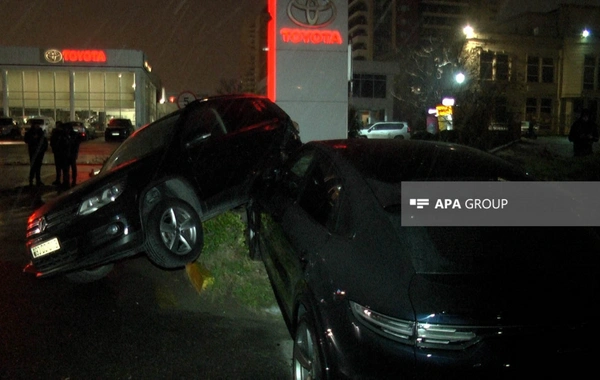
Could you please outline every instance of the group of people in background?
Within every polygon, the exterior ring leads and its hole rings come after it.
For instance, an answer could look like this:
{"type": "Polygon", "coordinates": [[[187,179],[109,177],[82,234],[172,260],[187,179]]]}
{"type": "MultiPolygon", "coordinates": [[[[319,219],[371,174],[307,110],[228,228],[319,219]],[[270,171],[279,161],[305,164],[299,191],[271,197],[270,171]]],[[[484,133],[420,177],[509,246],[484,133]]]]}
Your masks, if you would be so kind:
{"type": "Polygon", "coordinates": [[[67,189],[71,186],[75,186],[77,182],[77,161],[81,139],[79,134],[67,125],[57,122],[55,127],[52,132],[49,140],[45,133],[39,125],[33,123],[24,136],[24,141],[27,145],[30,160],[29,185],[33,187],[34,181],[37,186],[44,185],[41,179],[41,169],[45,153],[50,145],[53,153],[56,175],[56,179],[52,184],[57,187],[59,191],[67,189]]]}
{"type": "Polygon", "coordinates": [[[50,140],[50,144],[54,157],[56,174],[56,178],[53,184],[61,189],[67,189],[71,186],[75,186],[77,181],[77,160],[79,152],[79,148],[81,141],[78,133],[68,126],[58,122],[52,133],[50,140]]]}

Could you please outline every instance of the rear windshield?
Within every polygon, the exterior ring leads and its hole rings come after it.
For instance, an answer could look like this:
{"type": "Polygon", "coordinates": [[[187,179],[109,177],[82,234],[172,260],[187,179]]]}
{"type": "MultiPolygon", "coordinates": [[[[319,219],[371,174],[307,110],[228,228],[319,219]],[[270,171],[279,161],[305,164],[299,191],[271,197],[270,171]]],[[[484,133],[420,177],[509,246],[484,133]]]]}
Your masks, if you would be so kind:
{"type": "Polygon", "coordinates": [[[415,270],[421,274],[483,274],[524,273],[556,273],[571,268],[583,268],[598,262],[597,252],[600,248],[600,240],[596,231],[590,228],[578,227],[567,228],[563,227],[400,227],[400,215],[390,215],[397,233],[410,254],[415,270]]]}
{"type": "Polygon", "coordinates": [[[119,119],[111,119],[108,124],[108,126],[129,126],[133,124],[129,121],[131,120],[119,119]]]}

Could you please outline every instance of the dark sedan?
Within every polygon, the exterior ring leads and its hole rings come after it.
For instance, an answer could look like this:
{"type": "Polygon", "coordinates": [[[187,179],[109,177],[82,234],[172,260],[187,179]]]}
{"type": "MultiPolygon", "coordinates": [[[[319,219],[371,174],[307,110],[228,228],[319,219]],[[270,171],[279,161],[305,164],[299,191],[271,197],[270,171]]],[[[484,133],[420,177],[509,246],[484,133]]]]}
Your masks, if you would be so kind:
{"type": "Polygon", "coordinates": [[[134,127],[130,119],[114,118],[109,121],[104,133],[105,141],[120,141],[124,140],[130,136],[134,131],[134,127]]]}
{"type": "Polygon", "coordinates": [[[497,157],[465,147],[437,142],[355,139],[307,143],[283,165],[282,170],[267,175],[247,209],[249,247],[252,258],[262,257],[282,312],[294,342],[293,367],[294,379],[424,379],[475,378],[482,379],[553,378],[559,373],[578,379],[594,368],[598,352],[596,324],[598,320],[600,239],[595,232],[584,228],[502,227],[402,227],[401,222],[401,182],[414,180],[501,181],[532,180],[526,174],[497,157]]]}
{"type": "Polygon", "coordinates": [[[83,141],[87,141],[94,138],[89,129],[85,125],[83,122],[75,121],[69,121],[71,122],[66,122],[62,125],[68,129],[72,129],[74,133],[76,133],[78,138],[80,142],[83,141]]]}
{"type": "Polygon", "coordinates": [[[63,274],[76,281],[90,281],[106,276],[115,261],[144,252],[153,263],[164,268],[177,268],[197,259],[203,246],[202,222],[247,202],[250,187],[262,169],[278,163],[282,157],[301,145],[296,129],[286,113],[266,98],[248,95],[231,95],[192,102],[188,106],[138,130],[115,150],[97,175],[35,211],[28,219],[26,250],[30,264],[24,269],[39,276],[63,274]]]}

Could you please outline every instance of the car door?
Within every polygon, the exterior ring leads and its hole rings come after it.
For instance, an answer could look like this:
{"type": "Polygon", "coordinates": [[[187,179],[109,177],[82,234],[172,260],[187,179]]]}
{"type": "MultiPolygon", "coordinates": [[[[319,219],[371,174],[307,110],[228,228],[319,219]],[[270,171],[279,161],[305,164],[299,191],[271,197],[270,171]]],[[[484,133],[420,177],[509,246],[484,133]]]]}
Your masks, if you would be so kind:
{"type": "Polygon", "coordinates": [[[255,169],[269,153],[278,147],[275,141],[280,128],[280,122],[254,102],[261,100],[241,98],[219,103],[200,103],[187,112],[185,116],[182,144],[188,158],[193,175],[203,197],[208,203],[209,208],[242,202],[245,196],[247,182],[255,169]]]}
{"type": "Polygon", "coordinates": [[[384,125],[380,123],[376,123],[378,124],[373,125],[370,138],[377,139],[385,138],[385,134],[384,125]]]}
{"type": "Polygon", "coordinates": [[[274,287],[287,314],[291,315],[294,305],[296,295],[303,291],[297,287],[303,287],[304,272],[315,255],[330,239],[330,230],[335,223],[335,216],[337,212],[338,182],[331,174],[331,165],[323,156],[307,148],[299,155],[282,175],[282,180],[268,203],[272,208],[266,212],[261,220],[264,227],[262,241],[266,254],[264,259],[274,287]]]}

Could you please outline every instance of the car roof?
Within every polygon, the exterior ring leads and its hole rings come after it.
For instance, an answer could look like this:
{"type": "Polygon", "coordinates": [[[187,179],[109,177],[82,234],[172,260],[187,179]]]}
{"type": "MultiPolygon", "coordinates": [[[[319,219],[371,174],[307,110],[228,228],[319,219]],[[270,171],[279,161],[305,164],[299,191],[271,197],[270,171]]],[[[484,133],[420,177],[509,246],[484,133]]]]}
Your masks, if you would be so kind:
{"type": "Polygon", "coordinates": [[[380,139],[347,139],[341,140],[314,141],[306,144],[316,146],[328,150],[335,155],[340,155],[348,161],[365,177],[391,183],[414,180],[533,180],[524,170],[504,160],[489,153],[462,145],[442,142],[415,140],[380,139]]]}

